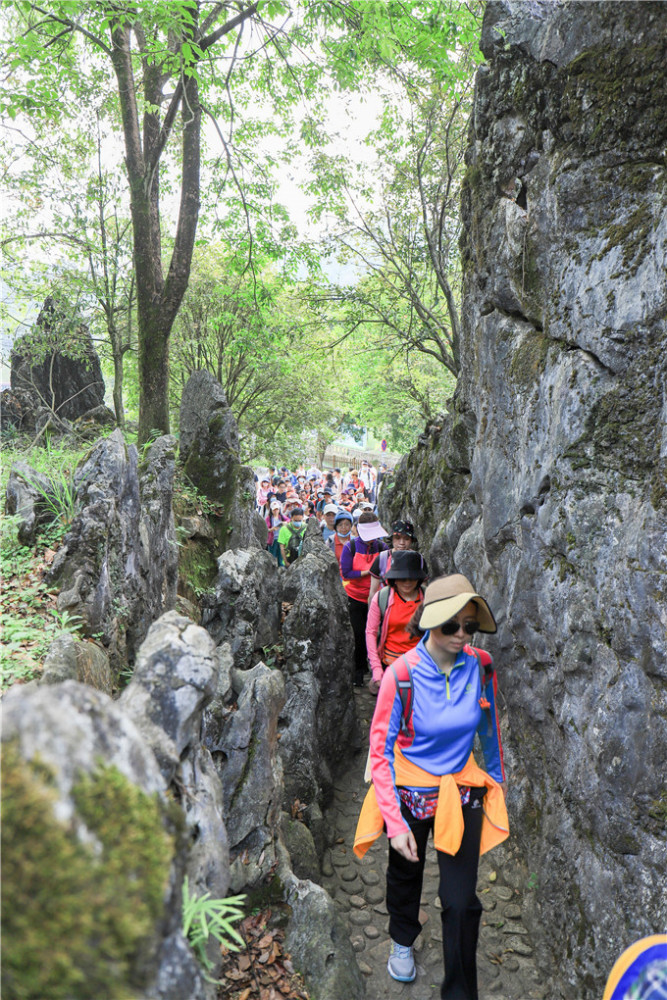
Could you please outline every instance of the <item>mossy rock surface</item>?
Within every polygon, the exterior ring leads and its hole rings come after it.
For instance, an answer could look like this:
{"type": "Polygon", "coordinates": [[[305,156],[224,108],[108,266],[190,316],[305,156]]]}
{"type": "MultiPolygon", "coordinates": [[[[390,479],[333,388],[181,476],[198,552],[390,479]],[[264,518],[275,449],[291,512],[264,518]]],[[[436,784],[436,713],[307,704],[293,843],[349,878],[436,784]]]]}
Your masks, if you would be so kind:
{"type": "Polygon", "coordinates": [[[15,740],[3,746],[2,899],[2,997],[9,1000],[122,1000],[137,996],[146,984],[148,957],[154,946],[156,928],[162,918],[175,841],[164,827],[163,807],[157,795],[150,796],[129,781],[116,767],[101,764],[92,774],[82,774],[71,790],[77,813],[66,823],[56,814],[61,804],[53,773],[37,760],[22,760],[15,740]]]}

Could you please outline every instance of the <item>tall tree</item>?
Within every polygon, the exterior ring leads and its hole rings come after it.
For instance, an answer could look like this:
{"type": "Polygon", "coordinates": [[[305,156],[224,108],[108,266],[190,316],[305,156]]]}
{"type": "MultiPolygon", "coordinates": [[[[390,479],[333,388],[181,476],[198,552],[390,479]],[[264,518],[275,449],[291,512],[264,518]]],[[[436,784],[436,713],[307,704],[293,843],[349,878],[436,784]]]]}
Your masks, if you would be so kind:
{"type": "Polygon", "coordinates": [[[13,10],[20,18],[20,29],[5,58],[13,72],[8,82],[19,92],[4,95],[9,114],[15,117],[22,111],[54,121],[59,113],[66,113],[68,102],[84,99],[95,87],[109,88],[109,70],[114,73],[117,98],[117,111],[124,147],[133,235],[133,259],[137,299],[140,402],[139,437],[142,442],[156,431],[169,431],[168,381],[170,333],[188,283],[198,219],[201,190],[201,71],[209,72],[211,52],[226,39],[234,40],[237,53],[242,26],[256,16],[260,4],[213,3],[170,0],[158,3],[82,3],[60,0],[46,3],[17,3],[13,10]],[[161,218],[161,188],[168,151],[176,132],[180,130],[180,200],[168,267],[163,264],[164,251],[161,218]],[[16,77],[25,82],[25,89],[16,87],[16,77]],[[53,65],[59,68],[59,80],[54,78],[53,65]]]}
{"type": "Polygon", "coordinates": [[[375,98],[381,102],[380,122],[366,140],[376,154],[368,166],[355,168],[351,161],[317,149],[312,158],[313,177],[308,188],[326,192],[315,205],[315,214],[330,213],[330,238],[344,261],[353,261],[360,276],[356,281],[330,289],[329,296],[345,307],[349,335],[362,326],[377,331],[374,337],[399,351],[420,352],[438,362],[455,377],[459,368],[458,260],[459,198],[474,73],[481,55],[477,44],[483,4],[473,0],[468,3],[440,3],[437,26],[431,23],[428,30],[439,39],[438,58],[424,57],[420,49],[426,40],[426,27],[414,24],[420,43],[411,46],[401,35],[397,50],[377,68],[375,98]]]}
{"type": "Polygon", "coordinates": [[[4,15],[15,36],[6,44],[0,109],[15,120],[31,119],[37,128],[49,127],[54,133],[91,94],[99,94],[101,108],[122,140],[132,219],[140,397],[139,438],[144,441],[155,431],[168,431],[169,338],[188,283],[202,197],[202,115],[212,118],[223,149],[223,160],[211,187],[220,179],[239,192],[239,210],[248,222],[246,248],[251,262],[254,236],[250,220],[267,195],[264,180],[243,186],[253,147],[259,150],[266,135],[277,131],[297,99],[311,101],[301,133],[303,144],[327,141],[317,130],[318,108],[331,88],[355,88],[380,66],[418,66],[423,74],[438,76],[440,64],[451,63],[452,38],[459,32],[455,3],[445,0],[413,0],[383,3],[376,0],[313,0],[309,2],[210,0],[99,0],[95,4],[74,0],[16,1],[4,15]],[[171,231],[165,231],[163,217],[166,198],[179,200],[171,231]],[[245,160],[236,142],[241,134],[247,141],[245,160]],[[263,113],[262,104],[273,109],[273,118],[263,113]]]}

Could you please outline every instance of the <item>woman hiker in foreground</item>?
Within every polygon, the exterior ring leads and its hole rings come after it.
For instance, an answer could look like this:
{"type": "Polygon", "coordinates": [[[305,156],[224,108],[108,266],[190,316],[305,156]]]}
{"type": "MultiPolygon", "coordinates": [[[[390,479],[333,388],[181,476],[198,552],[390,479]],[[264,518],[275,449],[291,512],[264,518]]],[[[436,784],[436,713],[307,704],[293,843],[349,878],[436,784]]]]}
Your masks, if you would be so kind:
{"type": "Polygon", "coordinates": [[[478,856],[507,838],[509,831],[505,799],[505,778],[495,698],[496,684],[490,654],[466,645],[476,631],[495,633],[496,625],[490,609],[464,576],[456,575],[435,579],[426,589],[419,627],[426,633],[415,648],[390,665],[383,676],[370,732],[372,784],[362,807],[353,848],[359,858],[385,829],[389,840],[386,900],[392,946],[387,969],[393,979],[411,983],[416,975],[412,946],[420,931],[419,912],[427,839],[432,829],[439,864],[445,974],[441,990],[441,1000],[477,1000],[476,948],[482,907],[476,894],[478,856]],[[479,733],[486,770],[477,765],[472,754],[475,733],[479,733]]]}

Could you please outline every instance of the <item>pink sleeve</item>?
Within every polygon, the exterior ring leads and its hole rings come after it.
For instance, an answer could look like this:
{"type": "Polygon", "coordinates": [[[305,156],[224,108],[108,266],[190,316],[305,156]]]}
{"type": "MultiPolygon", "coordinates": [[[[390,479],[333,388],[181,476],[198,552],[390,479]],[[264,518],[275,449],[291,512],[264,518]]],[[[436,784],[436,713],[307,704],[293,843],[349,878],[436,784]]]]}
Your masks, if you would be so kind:
{"type": "Polygon", "coordinates": [[[395,782],[394,755],[394,748],[402,714],[402,703],[397,691],[394,676],[392,670],[387,670],[383,677],[370,730],[370,749],[371,773],[377,802],[386,827],[387,838],[391,838],[408,831],[409,827],[401,814],[400,800],[395,782]]]}
{"type": "Polygon", "coordinates": [[[377,634],[380,623],[381,615],[379,605],[379,590],[374,596],[371,602],[368,613],[366,627],[366,642],[368,658],[371,668],[374,681],[379,683],[382,679],[383,671],[378,649],[377,634]]]}

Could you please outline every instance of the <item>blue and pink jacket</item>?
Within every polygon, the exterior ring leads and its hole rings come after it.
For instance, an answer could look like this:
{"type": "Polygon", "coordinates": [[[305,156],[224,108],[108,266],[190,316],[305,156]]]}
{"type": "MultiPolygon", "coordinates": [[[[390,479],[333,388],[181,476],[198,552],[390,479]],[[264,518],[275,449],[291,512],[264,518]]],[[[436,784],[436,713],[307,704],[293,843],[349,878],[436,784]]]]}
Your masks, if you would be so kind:
{"type": "Polygon", "coordinates": [[[497,683],[495,672],[482,693],[478,661],[467,645],[457,658],[448,677],[439,670],[423,644],[429,633],[407,655],[412,668],[413,694],[411,721],[408,733],[400,733],[403,708],[391,668],[384,673],[370,730],[371,772],[376,798],[389,838],[408,831],[408,826],[401,814],[401,805],[396,786],[394,750],[396,744],[406,760],[435,776],[434,788],[440,776],[458,773],[464,769],[472,752],[475,733],[479,733],[486,772],[497,782],[505,781],[505,773],[496,702],[497,683]],[[489,701],[492,724],[489,736],[487,716],[478,703],[483,696],[489,701]]]}

